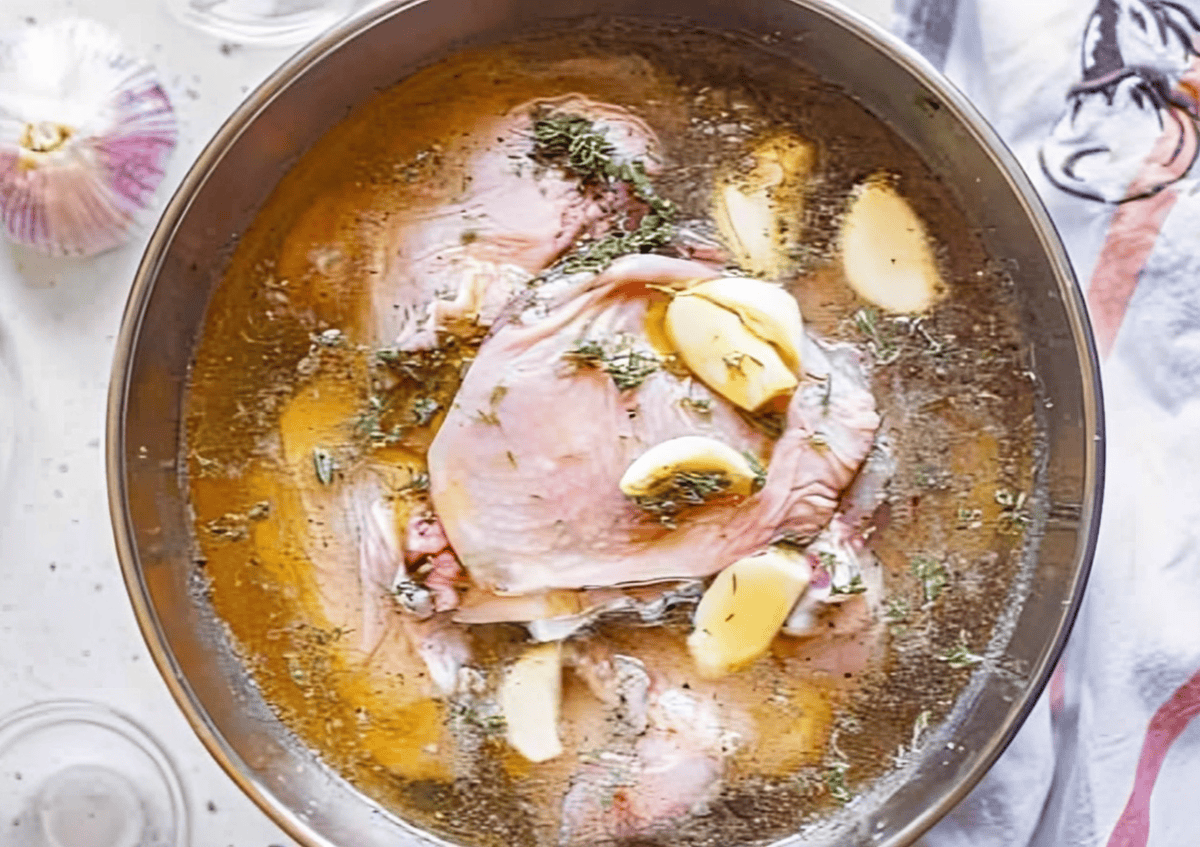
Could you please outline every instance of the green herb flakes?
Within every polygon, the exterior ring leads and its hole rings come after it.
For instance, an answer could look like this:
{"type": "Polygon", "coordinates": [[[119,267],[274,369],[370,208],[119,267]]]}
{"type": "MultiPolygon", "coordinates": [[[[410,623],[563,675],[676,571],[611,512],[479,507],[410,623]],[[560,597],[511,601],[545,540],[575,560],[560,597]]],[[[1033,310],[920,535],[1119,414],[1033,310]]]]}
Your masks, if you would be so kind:
{"type": "Polygon", "coordinates": [[[544,162],[558,164],[571,172],[585,182],[590,182],[607,177],[616,166],[613,160],[615,149],[587,118],[575,115],[559,114],[544,116],[534,122],[533,131],[535,144],[534,157],[544,162]]]}
{"type": "Polygon", "coordinates": [[[418,426],[426,426],[431,422],[437,412],[441,407],[441,403],[430,397],[422,397],[415,400],[412,405],[412,412],[413,418],[418,426]]]}
{"type": "Polygon", "coordinates": [[[204,526],[213,535],[229,541],[241,541],[249,537],[249,524],[266,519],[270,513],[270,503],[266,501],[259,501],[251,506],[244,512],[229,512],[216,519],[207,522],[204,526]]]}
{"type": "Polygon", "coordinates": [[[426,492],[429,490],[430,482],[428,474],[422,471],[413,473],[410,481],[408,485],[401,489],[403,491],[418,493],[426,492]]]}
{"type": "Polygon", "coordinates": [[[1028,512],[1024,509],[1027,497],[1024,492],[1014,493],[1006,489],[1000,489],[995,492],[995,500],[1002,508],[998,521],[998,531],[1003,534],[1010,535],[1019,535],[1029,523],[1030,519],[1028,512]]]}
{"type": "Polygon", "coordinates": [[[910,612],[908,602],[903,598],[890,598],[885,605],[885,618],[890,623],[900,622],[906,620],[910,612]]]}
{"type": "Polygon", "coordinates": [[[830,797],[840,805],[844,805],[852,799],[853,794],[848,784],[847,777],[850,766],[848,759],[838,745],[839,730],[835,729],[830,736],[828,753],[826,759],[824,778],[825,787],[830,797]]]}
{"type": "Polygon", "coordinates": [[[451,705],[450,718],[459,727],[469,727],[485,735],[501,735],[505,733],[507,726],[503,715],[478,708],[472,705],[456,702],[451,705]]]}
{"type": "Polygon", "coordinates": [[[560,166],[578,178],[584,186],[607,186],[618,182],[626,184],[632,193],[649,207],[635,227],[629,228],[627,220],[625,228],[582,246],[565,260],[562,266],[564,273],[599,272],[619,256],[650,251],[668,244],[675,234],[673,221],[677,211],[673,203],[656,193],[641,161],[618,162],[614,157],[616,150],[592,122],[581,116],[551,113],[535,120],[533,128],[535,147],[532,155],[536,161],[560,166]]]}
{"type": "Polygon", "coordinates": [[[855,574],[845,586],[840,586],[835,583],[831,583],[830,588],[831,595],[853,595],[865,593],[867,588],[862,579],[861,575],[855,574]]]}
{"type": "Polygon", "coordinates": [[[895,361],[899,356],[900,351],[892,330],[882,324],[882,320],[875,309],[866,306],[854,313],[853,318],[856,326],[862,335],[866,336],[870,348],[878,364],[885,365],[895,361]]]}
{"type": "Polygon", "coordinates": [[[965,633],[960,633],[959,641],[938,658],[954,668],[959,669],[971,667],[984,661],[983,657],[972,652],[968,649],[965,633]]]}
{"type": "Polygon", "coordinates": [[[633,499],[641,509],[657,516],[665,526],[674,527],[673,518],[685,508],[702,504],[725,493],[731,484],[727,475],[719,471],[710,472],[677,472],[669,483],[653,495],[642,496],[633,499]]]}
{"type": "Polygon", "coordinates": [[[936,600],[948,583],[949,575],[943,564],[926,556],[915,556],[910,563],[911,571],[921,584],[925,602],[930,603],[936,600]]]}
{"type": "Polygon", "coordinates": [[[765,486],[767,479],[767,471],[756,455],[749,451],[743,451],[742,454],[747,461],[754,475],[751,490],[752,493],[760,490],[765,486]]]}
{"type": "Polygon", "coordinates": [[[636,253],[646,253],[667,245],[674,235],[674,227],[670,220],[653,213],[644,215],[635,230],[611,233],[595,241],[589,243],[578,252],[567,257],[562,265],[564,273],[600,272],[618,257],[636,253]]]}
{"type": "Polygon", "coordinates": [[[450,366],[450,357],[446,348],[439,347],[431,349],[410,351],[393,348],[384,348],[375,352],[376,362],[387,366],[393,373],[419,385],[427,385],[436,380],[442,370],[450,366]]]}
{"type": "Polygon", "coordinates": [[[710,416],[712,411],[712,402],[710,398],[700,398],[684,397],[679,401],[681,406],[694,412],[701,416],[706,417],[710,416]]]}
{"type": "Polygon", "coordinates": [[[621,335],[608,344],[589,339],[582,339],[563,354],[564,359],[573,364],[576,370],[584,368],[595,368],[607,372],[619,390],[624,391],[638,387],[649,376],[660,368],[660,360],[655,354],[639,350],[633,346],[633,339],[627,335],[621,335]]]}

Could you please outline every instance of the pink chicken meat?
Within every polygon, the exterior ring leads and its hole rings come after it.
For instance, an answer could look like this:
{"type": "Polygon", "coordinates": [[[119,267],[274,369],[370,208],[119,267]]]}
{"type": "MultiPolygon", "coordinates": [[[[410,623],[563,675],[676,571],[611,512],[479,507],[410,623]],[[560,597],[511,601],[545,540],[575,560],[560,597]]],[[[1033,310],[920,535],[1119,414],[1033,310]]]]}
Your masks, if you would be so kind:
{"type": "Polygon", "coordinates": [[[636,202],[621,185],[581,188],[578,180],[568,173],[533,162],[535,116],[542,112],[585,116],[604,132],[618,161],[641,160],[652,173],[657,168],[658,142],[652,130],[641,120],[618,106],[594,102],[577,94],[528,102],[475,128],[445,151],[443,159],[448,165],[401,211],[372,293],[371,316],[372,334],[380,341],[409,349],[437,346],[439,332],[461,323],[488,325],[516,290],[534,275],[553,264],[580,236],[601,236],[636,202]]]}
{"type": "Polygon", "coordinates": [[[533,307],[501,324],[483,344],[428,454],[432,502],[453,550],[476,584],[498,594],[524,594],[542,591],[705,577],[783,536],[810,538],[830,521],[840,497],[870,449],[879,421],[871,392],[849,369],[833,369],[798,389],[787,406],[784,432],[774,443],[751,426],[728,403],[691,378],[659,368],[637,387],[621,391],[604,370],[572,367],[570,352],[582,341],[618,337],[649,352],[645,323],[652,302],[670,295],[661,290],[718,275],[706,265],[661,256],[637,255],[618,259],[605,273],[562,290],[541,308],[533,307]],[[631,462],[653,445],[681,435],[707,435],[755,456],[766,466],[766,479],[760,491],[736,502],[720,501],[682,513],[673,527],[665,526],[622,495],[617,483],[631,462]]]}

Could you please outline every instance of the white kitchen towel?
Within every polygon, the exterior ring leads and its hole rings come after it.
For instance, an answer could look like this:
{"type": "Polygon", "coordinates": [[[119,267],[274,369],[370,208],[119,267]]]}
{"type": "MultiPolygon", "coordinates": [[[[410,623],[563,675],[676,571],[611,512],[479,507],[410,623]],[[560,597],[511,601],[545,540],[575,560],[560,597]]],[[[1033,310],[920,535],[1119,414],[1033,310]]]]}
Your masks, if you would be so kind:
{"type": "Polygon", "coordinates": [[[1200,732],[1200,684],[1200,165],[1195,164],[1200,144],[1200,1],[1122,0],[896,0],[896,31],[950,77],[982,110],[1026,168],[1057,226],[1081,281],[1102,355],[1107,423],[1107,477],[1099,544],[1084,604],[1055,678],[1008,751],[972,794],[921,842],[927,847],[1191,847],[1200,846],[1200,732]]]}

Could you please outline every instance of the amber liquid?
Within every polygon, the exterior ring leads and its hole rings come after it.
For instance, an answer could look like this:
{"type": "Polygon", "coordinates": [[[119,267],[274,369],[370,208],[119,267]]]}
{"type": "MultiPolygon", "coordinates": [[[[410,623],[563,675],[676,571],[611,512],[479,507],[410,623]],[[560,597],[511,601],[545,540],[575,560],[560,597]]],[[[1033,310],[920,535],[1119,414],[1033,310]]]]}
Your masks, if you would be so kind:
{"type": "MultiPolygon", "coordinates": [[[[819,165],[806,201],[804,245],[792,285],[811,333],[868,346],[852,315],[861,307],[842,278],[833,248],[838,220],[853,186],[880,170],[892,174],[939,244],[950,295],[921,325],[927,336],[886,320],[880,325],[894,360],[873,369],[873,387],[898,467],[869,543],[885,568],[885,612],[832,619],[828,634],[806,639],[777,638],[770,654],[745,671],[715,683],[696,680],[683,644],[687,620],[652,629],[607,623],[589,637],[646,661],[673,684],[740,705],[754,720],[753,742],[736,752],[710,814],[678,825],[662,843],[751,844],[781,837],[841,800],[830,778],[832,732],[850,790],[870,785],[913,738],[913,725],[945,716],[970,671],[944,660],[956,644],[986,645],[1019,565],[1015,535],[995,492],[1031,490],[1034,432],[1032,388],[1023,375],[1012,304],[953,196],[897,137],[848,98],[795,67],[756,61],[753,47],[692,34],[688,45],[625,32],[610,39],[535,41],[454,56],[373,97],[317,143],[281,183],[238,249],[210,306],[188,396],[186,450],[196,537],[210,583],[209,598],[266,700],[294,734],[380,806],[452,840],[470,844],[556,844],[560,801],[579,762],[605,744],[605,714],[579,679],[566,671],[562,728],[565,755],[534,766],[511,751],[501,737],[477,732],[430,692],[426,670],[396,625],[389,624],[368,653],[362,649],[364,603],[352,525],[334,483],[323,486],[313,471],[313,450],[337,449],[370,467],[388,491],[398,527],[425,501],[418,486],[429,432],[355,453],[372,390],[372,352],[387,341],[375,336],[370,288],[387,270],[394,234],[455,191],[455,145],[477,123],[530,99],[574,92],[627,107],[656,129],[667,153],[660,189],[696,220],[708,216],[713,176],[759,135],[783,126],[815,143],[819,165]],[[948,584],[931,603],[912,563],[924,556],[945,566],[948,584]],[[345,341],[327,345],[313,338],[338,329],[345,341]]],[[[471,636],[477,661],[497,663],[517,650],[524,636],[516,626],[477,627],[471,636]]],[[[463,344],[438,382],[421,389],[445,408],[454,395],[456,365],[468,366],[472,346],[463,344]]]]}

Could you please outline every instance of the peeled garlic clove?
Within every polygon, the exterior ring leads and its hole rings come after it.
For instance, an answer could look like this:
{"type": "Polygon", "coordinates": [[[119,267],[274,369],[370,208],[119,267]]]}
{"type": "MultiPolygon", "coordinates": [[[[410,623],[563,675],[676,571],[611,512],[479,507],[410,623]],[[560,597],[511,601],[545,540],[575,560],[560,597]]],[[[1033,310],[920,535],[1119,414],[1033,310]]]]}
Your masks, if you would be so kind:
{"type": "Polygon", "coordinates": [[[647,450],[629,466],[619,482],[620,490],[630,498],[651,497],[672,486],[677,475],[683,473],[721,473],[729,483],[724,493],[749,495],[754,487],[757,474],[747,458],[729,445],[707,436],[682,436],[659,443],[647,450]]]}
{"type": "Polygon", "coordinates": [[[151,65],[130,56],[115,36],[100,24],[86,20],[70,20],[26,30],[19,40],[0,46],[0,220],[9,239],[51,254],[94,254],[123,244],[163,178],[166,162],[177,141],[175,113],[151,65]]]}
{"type": "Polygon", "coordinates": [[[693,619],[693,631],[688,639],[688,647],[700,675],[709,678],[717,678],[746,666],[765,653],[809,583],[811,568],[802,552],[789,547],[775,545],[760,553],[740,560],[721,571],[700,600],[693,619]]]}
{"type": "Polygon", "coordinates": [[[714,194],[713,214],[719,231],[741,267],[753,273],[776,278],[785,276],[792,263],[791,254],[799,239],[803,216],[804,184],[812,168],[814,156],[812,145],[793,135],[778,135],[758,141],[750,154],[753,164],[747,172],[727,172],[719,176],[714,194]]]}
{"type": "Polygon", "coordinates": [[[844,219],[841,234],[841,252],[844,271],[848,283],[863,300],[888,311],[899,313],[920,313],[930,308],[946,288],[940,278],[934,253],[923,223],[909,205],[887,181],[877,177],[859,188],[844,219]]]}
{"type": "Polygon", "coordinates": [[[755,411],[774,399],[790,395],[798,384],[796,376],[774,346],[758,337],[735,312],[704,298],[684,292],[675,297],[667,307],[664,324],[669,340],[686,366],[711,389],[743,409],[755,411]]]}
{"type": "Polygon", "coordinates": [[[716,203],[714,215],[720,234],[729,246],[739,266],[753,273],[771,275],[777,263],[776,248],[776,221],[770,200],[769,190],[763,188],[750,190],[735,184],[722,186],[715,195],[716,203]]]}
{"type": "Polygon", "coordinates": [[[779,285],[755,279],[739,277],[725,277],[700,283],[688,289],[684,295],[701,297],[735,313],[751,332],[774,347],[794,373],[800,373],[800,352],[803,341],[803,324],[798,304],[794,297],[779,285]]]}
{"type": "Polygon", "coordinates": [[[508,743],[524,757],[533,762],[542,762],[557,757],[563,750],[558,734],[561,700],[561,648],[558,642],[530,647],[505,673],[498,694],[500,708],[505,720],[508,743]]]}

